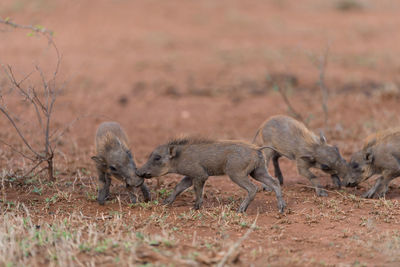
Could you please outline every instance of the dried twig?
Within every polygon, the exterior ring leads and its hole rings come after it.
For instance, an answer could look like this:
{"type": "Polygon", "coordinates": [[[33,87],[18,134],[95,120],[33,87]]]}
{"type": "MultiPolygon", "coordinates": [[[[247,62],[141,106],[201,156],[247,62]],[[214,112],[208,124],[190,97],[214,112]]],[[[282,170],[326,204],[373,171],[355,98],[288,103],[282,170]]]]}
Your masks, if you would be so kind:
{"type": "Polygon", "coordinates": [[[1,184],[2,200],[2,201],[5,206],[6,200],[6,196],[5,185],[4,181],[5,177],[5,172],[6,172],[4,169],[1,175],[1,184]]]}
{"type": "Polygon", "coordinates": [[[31,30],[35,32],[40,33],[51,36],[53,35],[53,32],[39,25],[34,26],[30,25],[20,25],[13,22],[8,18],[4,19],[0,18],[0,23],[8,25],[14,27],[14,28],[27,29],[31,30]]]}
{"type": "Polygon", "coordinates": [[[1,143],[9,147],[10,149],[19,154],[23,157],[31,161],[35,161],[35,159],[31,157],[30,157],[17,149],[11,145],[1,140],[0,139],[0,143],[1,143]]]}
{"type": "Polygon", "coordinates": [[[318,83],[321,91],[322,99],[322,107],[324,114],[324,118],[325,126],[329,125],[328,124],[329,117],[328,106],[329,91],[325,84],[325,72],[328,60],[329,50],[330,49],[329,44],[326,48],[325,52],[321,57],[318,68],[319,70],[319,81],[318,83]]]}
{"type": "Polygon", "coordinates": [[[245,234],[230,247],[228,251],[224,256],[217,266],[220,267],[226,266],[225,265],[227,261],[239,247],[243,241],[247,239],[252,232],[253,232],[256,227],[256,223],[259,215],[259,213],[257,213],[256,217],[252,224],[245,234]]]}
{"type": "Polygon", "coordinates": [[[327,127],[329,119],[329,111],[328,106],[329,94],[329,90],[326,85],[325,80],[325,75],[326,69],[328,62],[328,58],[330,50],[330,45],[329,43],[326,47],[325,52],[319,57],[321,58],[316,58],[316,56],[311,53],[307,53],[313,63],[319,71],[319,78],[318,83],[321,93],[321,103],[322,109],[324,113],[324,121],[325,127],[327,127]]]}
{"type": "Polygon", "coordinates": [[[7,118],[16,131],[23,142],[28,148],[32,153],[39,157],[41,156],[31,147],[31,146],[24,136],[19,128],[16,124],[14,120],[9,113],[4,107],[5,106],[0,106],[0,110],[7,118]]]}
{"type": "Polygon", "coordinates": [[[62,136],[69,130],[70,130],[73,125],[78,122],[82,119],[88,117],[88,115],[83,115],[76,118],[72,121],[63,127],[63,129],[56,129],[51,135],[50,133],[49,139],[51,139],[51,143],[53,144],[53,149],[54,151],[57,147],[57,143],[62,136]]]}
{"type": "Polygon", "coordinates": [[[303,118],[301,114],[297,111],[295,109],[290,102],[288,98],[286,92],[286,88],[285,90],[280,87],[279,85],[275,84],[275,87],[280,94],[283,100],[287,106],[290,114],[296,119],[302,122],[307,125],[307,123],[303,118]]]}

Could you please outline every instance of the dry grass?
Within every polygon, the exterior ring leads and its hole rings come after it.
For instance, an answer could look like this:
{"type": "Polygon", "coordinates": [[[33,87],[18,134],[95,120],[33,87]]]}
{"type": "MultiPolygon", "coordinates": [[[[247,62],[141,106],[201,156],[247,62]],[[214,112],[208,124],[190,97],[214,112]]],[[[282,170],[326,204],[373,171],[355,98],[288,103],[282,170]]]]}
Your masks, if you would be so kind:
{"type": "MultiPolygon", "coordinates": [[[[113,186],[113,197],[102,211],[95,201],[95,188],[92,182],[93,178],[78,172],[74,180],[60,180],[55,183],[43,182],[32,179],[18,190],[19,194],[30,196],[23,203],[12,200],[13,188],[18,187],[18,180],[10,181],[5,174],[3,181],[2,192],[7,191],[7,195],[1,195],[2,215],[0,219],[0,266],[37,266],[45,264],[52,266],[87,266],[100,265],[145,266],[191,266],[214,265],[226,261],[228,265],[250,262],[256,264],[322,266],[334,264],[334,262],[326,261],[314,254],[308,255],[308,244],[314,244],[325,232],[316,233],[311,230],[315,228],[333,231],[332,236],[324,237],[329,239],[328,250],[334,251],[338,260],[348,266],[363,266],[373,260],[373,254],[387,259],[381,263],[390,264],[399,259],[400,245],[400,235],[398,231],[384,227],[398,225],[400,205],[397,201],[384,200],[366,200],[344,191],[330,191],[331,196],[327,198],[315,197],[312,189],[305,187],[286,190],[285,199],[301,199],[301,204],[293,204],[284,216],[276,213],[260,213],[260,220],[256,226],[253,222],[257,216],[235,213],[240,197],[220,196],[213,205],[205,207],[198,211],[189,208],[165,207],[159,204],[170,192],[164,188],[152,193],[157,197],[151,202],[132,205],[128,204],[128,197],[117,193],[125,191],[118,186],[113,186]],[[305,235],[295,230],[309,227],[309,234],[305,235]],[[68,192],[67,188],[74,188],[75,193],[68,192]],[[357,261],[348,261],[352,258],[361,258],[357,261]],[[90,207],[94,207],[98,212],[93,212],[90,207]]],[[[182,197],[187,198],[192,192],[185,192],[182,197]]]]}
{"type": "Polygon", "coordinates": [[[236,239],[228,240],[229,236],[228,232],[233,229],[248,230],[247,236],[254,230],[258,229],[250,220],[234,212],[230,206],[222,206],[206,210],[202,212],[191,210],[179,213],[172,212],[168,209],[159,205],[157,200],[149,203],[140,203],[129,207],[135,211],[126,210],[127,204],[118,196],[113,200],[109,201],[109,205],[117,204],[115,208],[107,213],[99,213],[89,216],[87,212],[76,210],[71,213],[65,212],[61,206],[66,203],[72,205],[70,194],[50,189],[61,185],[54,185],[41,184],[29,189],[32,195],[42,197],[39,203],[33,205],[32,209],[28,209],[26,205],[19,202],[9,201],[4,198],[1,202],[2,212],[0,219],[0,266],[37,266],[45,264],[52,266],[92,266],[102,264],[121,264],[125,266],[133,266],[153,264],[157,266],[198,266],[202,264],[216,264],[222,260],[227,263],[238,260],[238,248],[229,249],[236,239]],[[208,227],[221,233],[224,242],[214,237],[207,237],[197,234],[196,230],[189,235],[181,230],[189,225],[199,231],[203,228],[208,227]]]}

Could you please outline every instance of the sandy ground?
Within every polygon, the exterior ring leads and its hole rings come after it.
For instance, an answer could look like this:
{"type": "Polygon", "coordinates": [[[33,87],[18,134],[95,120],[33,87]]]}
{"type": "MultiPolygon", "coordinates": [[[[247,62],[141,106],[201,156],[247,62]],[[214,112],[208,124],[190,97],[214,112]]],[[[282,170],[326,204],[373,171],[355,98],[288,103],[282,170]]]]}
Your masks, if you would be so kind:
{"type": "MultiPolygon", "coordinates": [[[[96,203],[96,171],[90,157],[94,152],[94,134],[98,124],[107,120],[119,121],[128,134],[137,165],[142,165],[155,146],[180,135],[197,135],[220,139],[238,139],[251,141],[259,125],[268,117],[277,114],[289,114],[288,108],[276,90],[275,84],[283,86],[282,80],[290,78],[287,94],[290,101],[316,134],[322,128],[331,144],[337,144],[346,159],[361,146],[363,137],[378,130],[399,125],[400,73],[400,4],[396,1],[287,1],[142,1],[106,0],[92,1],[6,0],[0,6],[0,18],[8,17],[20,24],[41,25],[54,31],[54,39],[62,56],[61,66],[56,85],[63,88],[57,99],[52,125],[54,129],[63,127],[78,118],[59,141],[56,156],[56,184],[48,185],[45,177],[34,177],[32,183],[23,182],[24,178],[12,179],[12,173],[29,168],[29,163],[5,146],[1,146],[1,166],[4,171],[2,191],[3,201],[23,203],[28,207],[33,220],[38,224],[50,223],[75,212],[92,219],[116,211],[123,213],[122,221],[131,223],[135,231],[156,235],[174,228],[174,246],[163,246],[148,260],[138,259],[137,264],[180,264],[168,260],[168,251],[186,258],[192,257],[197,264],[215,264],[223,253],[246,232],[257,216],[257,227],[235,252],[239,260],[232,264],[262,266],[266,265],[395,266],[399,260],[399,210],[400,189],[398,181],[393,181],[385,200],[365,200],[358,197],[373,184],[373,179],[356,188],[336,190],[327,176],[320,172],[321,180],[329,191],[329,198],[316,197],[308,181],[297,173],[294,163],[286,159],[281,160],[285,183],[282,188],[289,209],[282,215],[277,212],[275,195],[260,191],[245,215],[237,215],[235,211],[245,193],[225,177],[211,177],[206,184],[204,205],[200,211],[192,211],[194,193],[188,190],[169,208],[159,204],[180,178],[175,174],[148,181],[155,203],[132,206],[122,185],[115,183],[110,201],[103,207],[96,203]],[[329,120],[325,125],[321,102],[321,93],[318,85],[321,59],[328,48],[327,65],[324,69],[326,86],[329,90],[329,120]],[[69,196],[50,203],[48,199],[61,191],[69,196]],[[163,215],[164,221],[144,220],[163,215]]],[[[54,51],[41,36],[27,36],[27,30],[16,30],[2,26],[0,33],[0,63],[12,66],[17,78],[21,79],[38,65],[49,78],[57,64],[54,51]]],[[[12,92],[6,93],[9,86],[3,71],[0,80],[4,100],[36,147],[40,147],[41,138],[32,109],[12,92]]],[[[2,116],[0,139],[21,148],[21,141],[2,116]]],[[[82,260],[92,257],[97,264],[117,251],[113,250],[108,253],[89,254],[82,251],[77,257],[82,260]]],[[[25,85],[40,88],[40,77],[35,72],[25,85]]],[[[58,264],[43,254],[42,263],[58,264]]],[[[105,225],[110,221],[103,218],[97,224],[105,225]]]]}

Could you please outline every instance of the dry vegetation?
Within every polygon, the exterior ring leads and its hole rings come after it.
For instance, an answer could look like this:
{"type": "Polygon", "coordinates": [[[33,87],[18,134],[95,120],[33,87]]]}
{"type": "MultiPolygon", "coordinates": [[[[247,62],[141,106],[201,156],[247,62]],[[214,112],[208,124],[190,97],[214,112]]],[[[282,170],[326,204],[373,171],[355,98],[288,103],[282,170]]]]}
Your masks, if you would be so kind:
{"type": "MultiPolygon", "coordinates": [[[[319,252],[333,254],[337,263],[352,257],[357,258],[348,264],[355,266],[364,266],[368,263],[393,265],[400,260],[400,233],[396,228],[400,223],[399,214],[400,206],[398,202],[384,199],[376,200],[366,200],[344,191],[331,193],[329,198],[314,197],[311,188],[294,186],[285,192],[286,198],[291,200],[291,207],[283,216],[273,212],[274,207],[270,207],[268,212],[262,212],[255,216],[240,215],[235,211],[240,199],[238,196],[222,197],[217,190],[207,187],[208,205],[200,211],[195,211],[187,207],[165,207],[158,204],[168,194],[168,190],[162,189],[152,193],[157,196],[151,203],[128,204],[128,196],[118,195],[108,202],[108,208],[101,211],[92,212],[96,207],[95,197],[96,189],[76,179],[72,187],[82,192],[77,200],[76,198],[69,182],[44,183],[32,179],[24,188],[30,197],[22,202],[9,201],[11,196],[3,195],[2,216],[0,220],[0,260],[5,266],[38,265],[46,264],[64,266],[79,265],[120,264],[124,266],[157,265],[191,266],[212,265],[221,263],[245,265],[249,262],[276,265],[332,265],[324,260],[300,248],[304,245],[322,242],[318,247],[319,252]],[[319,227],[325,230],[322,236],[315,230],[319,227]],[[307,232],[297,231],[303,227],[308,228],[307,232]],[[308,197],[300,193],[305,190],[309,192],[308,197]],[[82,203],[77,208],[73,207],[74,202],[82,203]],[[304,203],[300,208],[298,203],[304,203]],[[293,249],[296,244],[299,248],[293,249]],[[194,230],[188,232],[187,228],[194,230]]],[[[17,182],[3,177],[2,181],[8,192],[19,186],[17,182]]],[[[274,203],[272,194],[262,198],[274,203]]],[[[189,192],[184,194],[185,202],[192,197],[189,192]]]]}

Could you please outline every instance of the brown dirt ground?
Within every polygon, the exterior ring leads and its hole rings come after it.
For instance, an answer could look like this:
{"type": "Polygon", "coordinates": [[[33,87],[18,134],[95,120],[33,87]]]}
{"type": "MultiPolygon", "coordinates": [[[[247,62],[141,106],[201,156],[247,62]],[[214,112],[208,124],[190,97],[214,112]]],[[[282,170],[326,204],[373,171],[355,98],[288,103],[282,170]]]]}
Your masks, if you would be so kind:
{"type": "MultiPolygon", "coordinates": [[[[100,207],[90,196],[95,194],[95,170],[90,158],[94,150],[94,135],[97,125],[104,120],[115,120],[121,123],[130,137],[131,147],[139,166],[144,163],[148,155],[155,146],[179,135],[200,135],[214,138],[251,140],[258,126],[268,117],[275,114],[287,114],[287,107],[272,87],[275,80],[283,75],[295,77],[297,81],[289,91],[289,97],[296,109],[309,120],[312,130],[324,128],[329,141],[338,145],[346,160],[361,145],[362,139],[372,132],[399,124],[400,74],[400,3],[396,1],[349,1],[360,3],[359,8],[344,11],[336,7],[340,1],[276,1],[131,1],[117,0],[79,1],[20,0],[1,2],[0,15],[22,24],[40,24],[54,30],[56,43],[63,56],[59,81],[66,81],[65,89],[58,97],[53,127],[61,127],[76,118],[80,118],[60,140],[56,166],[57,182],[54,187],[43,185],[43,194],[31,193],[34,186],[17,181],[6,183],[6,200],[25,203],[38,223],[51,222],[55,216],[66,216],[76,210],[90,218],[117,211],[144,219],[155,214],[169,214],[163,224],[148,224],[146,229],[155,234],[167,227],[179,227],[178,243],[170,249],[184,254],[188,251],[208,252],[207,243],[215,244],[216,250],[224,250],[246,232],[258,213],[257,228],[241,245],[238,265],[281,265],[396,266],[400,259],[399,240],[396,247],[388,247],[387,235],[400,226],[400,189],[398,181],[394,181],[385,200],[364,200],[359,197],[374,181],[363,183],[359,188],[336,191],[327,177],[320,173],[322,181],[330,191],[328,198],[317,198],[307,179],[299,176],[293,163],[285,159],[281,160],[285,181],[283,191],[289,210],[281,216],[277,211],[274,194],[260,191],[246,213],[235,218],[225,228],[217,218],[222,212],[235,211],[245,194],[226,177],[211,177],[206,185],[204,205],[200,211],[192,211],[193,193],[187,190],[170,208],[155,204],[130,206],[124,188],[117,184],[112,188],[112,200],[100,207]],[[319,70],[312,61],[323,54],[328,43],[330,47],[325,81],[330,89],[328,126],[324,126],[318,83],[319,70]],[[47,206],[45,199],[60,191],[67,192],[71,196],[47,206]],[[116,199],[120,193],[122,203],[121,207],[116,199]]],[[[48,75],[54,67],[54,54],[43,38],[26,36],[27,32],[2,27],[0,34],[0,62],[13,66],[20,78],[38,63],[48,75]]],[[[155,180],[148,182],[154,198],[161,201],[161,188],[172,189],[180,177],[174,174],[160,178],[159,188],[155,180]]],[[[15,170],[26,165],[4,145],[1,149],[1,165],[4,170],[15,170]]],[[[3,117],[0,121],[2,140],[15,144],[20,142],[3,117]]],[[[33,116],[20,101],[11,98],[9,106],[27,122],[33,116]]],[[[152,258],[155,264],[169,264],[165,258],[152,258]]],[[[135,220],[135,229],[142,229],[144,224],[135,220]]],[[[38,134],[36,129],[29,128],[32,135],[38,134]]],[[[0,83],[6,85],[3,73],[0,83]]]]}

